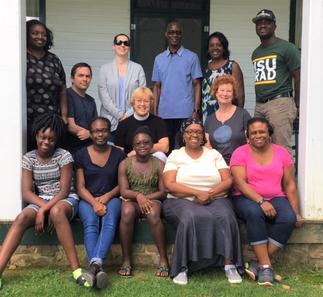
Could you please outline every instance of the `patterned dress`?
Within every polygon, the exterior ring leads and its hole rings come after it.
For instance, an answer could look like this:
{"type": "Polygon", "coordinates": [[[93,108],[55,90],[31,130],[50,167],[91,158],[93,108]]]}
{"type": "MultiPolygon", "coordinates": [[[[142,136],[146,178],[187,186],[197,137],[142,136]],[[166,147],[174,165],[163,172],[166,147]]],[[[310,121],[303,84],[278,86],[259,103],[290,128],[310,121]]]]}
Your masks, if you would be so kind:
{"type": "Polygon", "coordinates": [[[204,123],[208,115],[212,114],[214,112],[218,109],[218,105],[216,99],[212,97],[210,93],[213,80],[218,77],[223,75],[232,74],[232,70],[234,61],[232,60],[228,60],[226,64],[222,67],[217,69],[210,70],[209,68],[206,69],[204,73],[204,77],[202,83],[202,111],[203,123],[204,123]]]}
{"type": "MultiPolygon", "coordinates": [[[[33,141],[31,138],[31,126],[35,118],[40,115],[50,111],[60,114],[60,92],[66,85],[66,78],[62,63],[54,53],[47,52],[44,57],[39,59],[28,53],[27,54],[27,68],[26,79],[27,101],[27,121],[28,141],[33,141]]],[[[35,147],[29,147],[28,150],[30,150],[35,147]]]]}

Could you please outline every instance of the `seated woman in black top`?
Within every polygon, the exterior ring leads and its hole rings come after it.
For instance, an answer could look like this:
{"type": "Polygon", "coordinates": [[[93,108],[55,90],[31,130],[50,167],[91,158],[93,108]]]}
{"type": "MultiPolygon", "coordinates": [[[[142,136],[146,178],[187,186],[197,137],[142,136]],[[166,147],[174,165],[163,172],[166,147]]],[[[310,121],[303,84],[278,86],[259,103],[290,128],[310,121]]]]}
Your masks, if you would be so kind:
{"type": "Polygon", "coordinates": [[[116,139],[115,144],[118,146],[123,148],[128,157],[133,156],[136,154],[132,144],[134,133],[139,126],[148,126],[151,133],[153,144],[151,152],[158,158],[165,162],[166,158],[165,154],[169,151],[169,143],[166,125],[162,119],[150,113],[152,107],[153,95],[150,89],[145,87],[138,87],[132,94],[131,101],[134,111],[133,115],[120,122],[116,131],[116,139]]]}

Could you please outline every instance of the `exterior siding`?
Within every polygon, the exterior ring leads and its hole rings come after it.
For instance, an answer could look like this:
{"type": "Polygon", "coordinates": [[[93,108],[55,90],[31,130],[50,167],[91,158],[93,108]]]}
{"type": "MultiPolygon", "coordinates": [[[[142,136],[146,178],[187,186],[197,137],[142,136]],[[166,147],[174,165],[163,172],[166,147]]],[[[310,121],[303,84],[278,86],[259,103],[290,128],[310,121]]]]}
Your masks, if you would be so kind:
{"type": "Polygon", "coordinates": [[[46,25],[53,31],[54,37],[54,46],[52,50],[62,61],[67,77],[67,85],[70,85],[69,77],[71,68],[75,63],[83,61],[91,65],[93,73],[93,78],[88,93],[96,99],[98,108],[100,105],[98,96],[97,85],[100,66],[113,58],[112,44],[113,38],[116,34],[121,33],[129,34],[130,20],[130,0],[111,1],[99,0],[90,1],[86,0],[52,0],[46,2],[46,25]]]}
{"type": "Polygon", "coordinates": [[[210,0],[210,32],[219,31],[225,34],[228,39],[231,52],[231,58],[238,62],[244,75],[245,89],[245,106],[253,116],[255,103],[254,84],[254,74],[251,62],[251,53],[259,44],[259,39],[255,32],[255,27],[251,20],[261,9],[266,8],[270,9],[276,14],[277,24],[276,35],[284,39],[288,40],[289,32],[289,16],[290,0],[273,1],[267,0],[256,1],[254,0],[210,0]]]}
{"type": "MultiPolygon", "coordinates": [[[[82,61],[88,62],[93,67],[93,80],[88,92],[96,99],[98,107],[101,105],[98,100],[97,87],[98,75],[100,66],[114,57],[111,46],[113,35],[122,32],[129,34],[130,20],[130,0],[110,1],[99,0],[91,1],[91,7],[88,0],[52,0],[47,2],[46,9],[46,24],[54,31],[54,47],[52,51],[56,53],[63,62],[67,77],[73,64],[82,61]]],[[[272,9],[277,16],[277,36],[288,40],[289,20],[289,12],[290,0],[273,1],[267,0],[258,1],[252,0],[241,1],[237,0],[210,0],[210,28],[209,32],[220,31],[226,35],[230,43],[231,57],[239,63],[243,71],[245,82],[246,108],[253,114],[255,99],[253,81],[254,76],[250,57],[254,48],[259,44],[259,40],[255,33],[254,24],[250,21],[260,9],[265,8],[272,9]]]]}

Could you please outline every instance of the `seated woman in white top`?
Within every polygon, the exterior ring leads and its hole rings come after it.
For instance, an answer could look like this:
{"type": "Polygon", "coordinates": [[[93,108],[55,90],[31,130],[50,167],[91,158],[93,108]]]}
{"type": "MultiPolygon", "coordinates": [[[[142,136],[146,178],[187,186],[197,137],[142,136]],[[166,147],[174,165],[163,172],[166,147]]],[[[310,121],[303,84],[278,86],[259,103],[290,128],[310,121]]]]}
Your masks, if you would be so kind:
{"type": "Polygon", "coordinates": [[[230,283],[238,283],[242,281],[236,267],[242,267],[242,254],[238,224],[230,200],[227,196],[232,184],[232,180],[229,169],[220,153],[213,149],[209,149],[204,146],[206,141],[204,128],[200,120],[188,119],[181,125],[181,134],[185,146],[177,150],[173,150],[166,163],[163,176],[164,184],[169,193],[166,200],[163,204],[163,212],[166,220],[177,229],[170,274],[176,284],[187,284],[187,275],[197,270],[216,265],[224,265],[226,275],[230,283]]]}

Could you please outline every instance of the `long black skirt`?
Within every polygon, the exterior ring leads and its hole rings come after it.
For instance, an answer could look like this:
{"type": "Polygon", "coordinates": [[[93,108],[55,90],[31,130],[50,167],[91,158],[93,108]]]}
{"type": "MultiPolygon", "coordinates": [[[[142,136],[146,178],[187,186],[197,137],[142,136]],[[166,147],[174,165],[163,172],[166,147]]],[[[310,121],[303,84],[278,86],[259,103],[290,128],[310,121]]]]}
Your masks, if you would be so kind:
{"type": "Polygon", "coordinates": [[[230,198],[219,198],[206,205],[200,205],[186,199],[166,199],[163,204],[163,212],[166,220],[176,228],[176,237],[175,241],[170,274],[171,278],[175,276],[184,269],[188,269],[188,274],[212,266],[220,266],[224,265],[224,259],[230,259],[237,266],[239,270],[242,269],[242,247],[240,237],[239,228],[230,198]]]}

